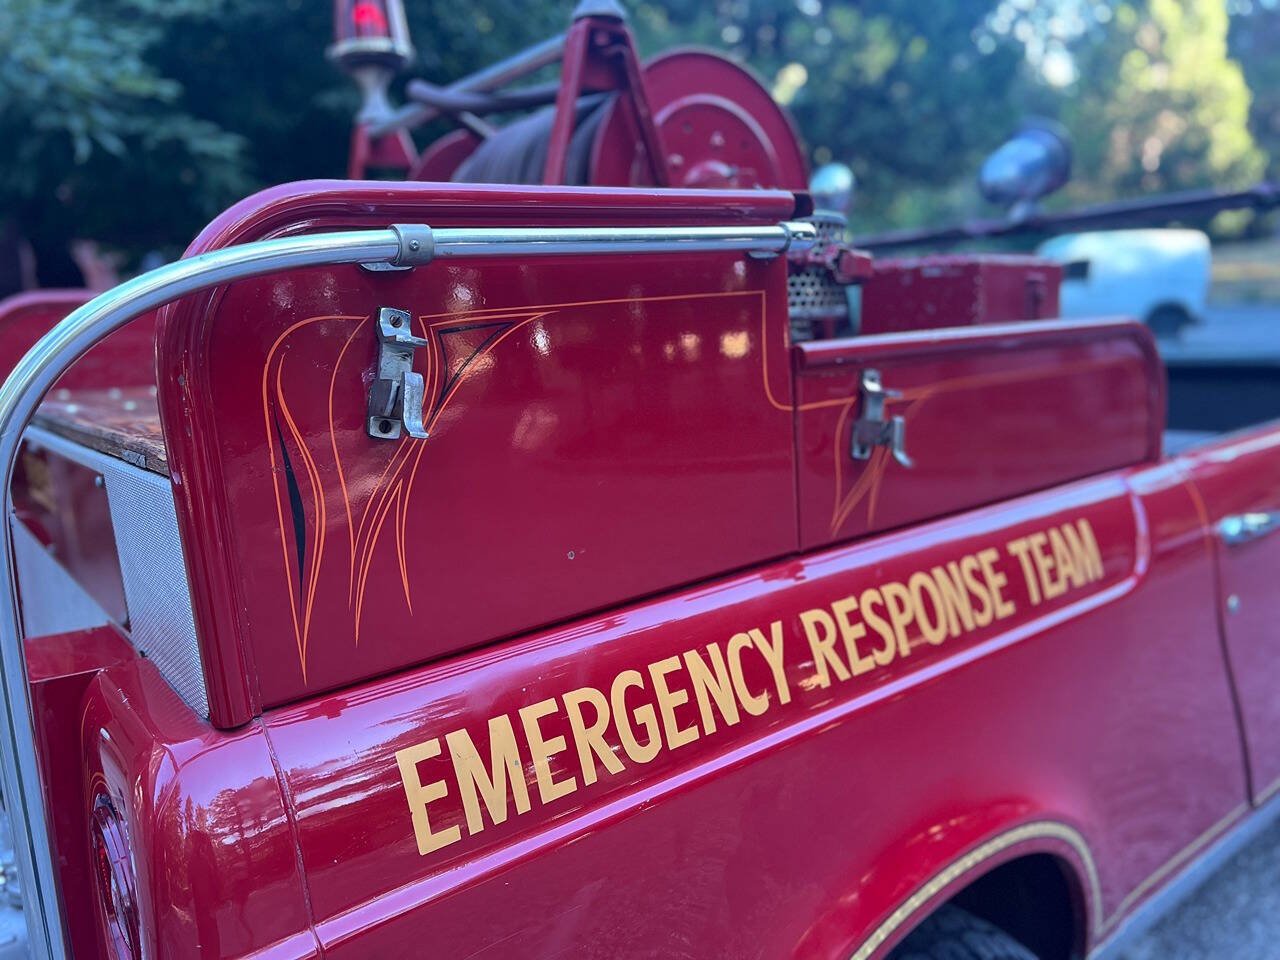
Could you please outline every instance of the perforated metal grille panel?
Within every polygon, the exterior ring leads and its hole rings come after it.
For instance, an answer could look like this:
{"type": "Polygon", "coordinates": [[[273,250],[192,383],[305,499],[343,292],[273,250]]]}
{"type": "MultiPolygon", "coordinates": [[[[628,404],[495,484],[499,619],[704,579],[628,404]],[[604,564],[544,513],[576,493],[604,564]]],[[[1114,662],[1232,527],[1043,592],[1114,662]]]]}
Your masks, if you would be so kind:
{"type": "Polygon", "coordinates": [[[168,479],[119,462],[119,469],[105,474],[109,505],[116,536],[130,620],[130,636],[136,648],[155,662],[156,666],[181,697],[203,717],[208,713],[207,695],[177,523],[176,511],[168,479]]]}
{"type": "Polygon", "coordinates": [[[817,267],[809,267],[792,273],[788,279],[788,293],[791,316],[807,318],[828,317],[846,312],[848,308],[844,287],[834,282],[827,270],[817,267]]]}
{"type": "MultiPolygon", "coordinates": [[[[827,269],[816,266],[790,270],[788,277],[788,298],[793,340],[807,340],[813,337],[812,321],[818,319],[843,318],[849,315],[849,305],[846,288],[835,282],[827,269]]],[[[826,245],[843,241],[847,222],[841,216],[820,214],[810,218],[817,228],[819,244],[826,245]]]]}
{"type": "Polygon", "coordinates": [[[69,442],[36,427],[27,432],[29,440],[103,474],[122,572],[129,621],[129,635],[134,647],[149,658],[182,699],[204,718],[208,713],[208,701],[171,486],[167,478],[69,442]]]}

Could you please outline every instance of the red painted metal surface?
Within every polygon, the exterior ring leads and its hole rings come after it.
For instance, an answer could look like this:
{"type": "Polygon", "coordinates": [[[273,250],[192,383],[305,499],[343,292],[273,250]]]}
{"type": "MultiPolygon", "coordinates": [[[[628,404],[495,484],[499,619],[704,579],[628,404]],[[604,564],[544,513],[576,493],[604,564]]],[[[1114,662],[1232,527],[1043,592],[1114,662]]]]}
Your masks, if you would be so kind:
{"type": "Polygon", "coordinates": [[[1005,255],[937,255],[929,257],[875,260],[872,275],[863,282],[860,333],[876,334],[1059,317],[1059,290],[1062,277],[1062,266],[1036,257],[1005,255]]]}
{"type": "Polygon", "coordinates": [[[624,22],[610,17],[585,17],[575,21],[566,35],[561,81],[550,131],[542,183],[549,185],[564,184],[579,97],[586,92],[617,91],[610,113],[619,117],[620,125],[608,128],[608,124],[597,134],[593,156],[603,149],[626,152],[627,158],[641,164],[639,179],[627,178],[618,180],[602,179],[593,162],[590,183],[604,185],[652,184],[664,187],[670,183],[665,151],[649,105],[646,79],[640,70],[633,39],[624,22]]]}
{"type": "MultiPolygon", "coordinates": [[[[1198,846],[1240,822],[1248,810],[1233,713],[1216,634],[1210,537],[1180,470],[1163,466],[1087,481],[891,535],[781,563],[280,710],[239,732],[219,732],[195,721],[146,661],[111,666],[88,686],[83,781],[127,809],[144,923],[152,951],[167,957],[238,956],[414,957],[428,944],[436,957],[552,956],[847,957],[912,893],[926,885],[938,903],[960,884],[1014,856],[1040,851],[1061,859],[1084,909],[1087,941],[1097,944],[1198,846]],[[931,643],[926,603],[908,628],[909,652],[856,674],[843,642],[832,651],[850,670],[847,680],[806,639],[805,614],[849,615],[846,599],[988,551],[994,577],[982,576],[994,619],[931,643]],[[512,722],[515,766],[530,802],[520,809],[507,782],[503,805],[479,809],[478,830],[468,827],[454,759],[462,729],[488,761],[494,717],[512,722]],[[1051,598],[1042,578],[1069,580],[1063,572],[1033,570],[1039,604],[1011,544],[1085,521],[1096,538],[1099,567],[1051,598]],[[638,672],[601,734],[618,771],[590,753],[598,778],[589,784],[565,696],[591,686],[605,696],[630,669],[638,672]],[[709,697],[710,729],[691,679],[689,652],[714,665],[713,646],[724,660],[735,718],[709,697]],[[952,883],[930,883],[944,866],[998,837],[1010,837],[952,883]],[[455,839],[421,854],[412,816],[421,807],[434,834],[455,839]],[[406,791],[407,768],[421,788],[444,787],[438,795],[406,791]],[[548,800],[539,783],[573,787],[548,800]],[[413,761],[438,739],[441,756],[413,761]],[[619,714],[633,731],[631,746],[620,735],[619,714]],[[533,756],[530,721],[546,765],[533,756]],[[657,744],[643,763],[633,752],[657,744]]],[[[867,617],[868,633],[854,639],[854,656],[886,648],[867,617]]],[[[886,933],[880,956],[910,924],[886,933]]]]}
{"type": "MultiPolygon", "coordinates": [[[[185,543],[198,627],[204,641],[213,721],[222,726],[241,724],[261,705],[276,704],[794,549],[790,412],[769,402],[787,394],[785,262],[716,254],[442,262],[409,274],[370,274],[354,266],[262,279],[185,304],[163,320],[158,363],[177,377],[161,386],[161,406],[185,543]],[[390,443],[365,436],[366,378],[375,358],[372,319],[383,305],[409,310],[434,344],[419,361],[430,374],[432,439],[390,443]],[[776,340],[766,366],[765,337],[776,340]]],[[[430,223],[774,223],[792,211],[792,195],[766,192],[600,191],[373,184],[276,190],[232,211],[202,236],[191,252],[286,231],[422,221],[430,223]]]]}
{"type": "Polygon", "coordinates": [[[986,326],[803,343],[796,348],[797,459],[801,540],[804,549],[897,527],[1159,457],[1164,417],[1163,376],[1150,332],[1136,322],[1100,320],[986,326]],[[916,464],[909,469],[895,462],[887,447],[877,447],[866,462],[850,456],[852,425],[864,413],[858,400],[861,375],[866,369],[879,369],[884,386],[899,393],[886,401],[885,417],[905,417],[907,451],[916,464]]]}
{"type": "MultiPolygon", "coordinates": [[[[155,325],[155,314],[148,314],[136,320],[97,345],[60,380],[58,386],[66,388],[120,388],[155,384],[153,337],[155,325]]],[[[0,377],[7,375],[26,352],[63,317],[92,298],[94,292],[81,290],[41,290],[12,296],[0,302],[0,377]]]]}
{"type": "MultiPolygon", "coordinates": [[[[1226,440],[1183,461],[1157,464],[1164,388],[1146,330],[1125,322],[1031,324],[868,337],[786,349],[785,264],[716,255],[438,263],[408,275],[317,269],[239,284],[167,310],[160,327],[160,399],[214,715],[205,724],[110,631],[31,647],[50,788],[69,891],[84,888],[86,822],[101,797],[122,815],[149,956],[520,957],[525,956],[882,957],[928,909],[985,870],[1023,853],[1050,853],[1068,872],[1086,946],[1105,941],[1133,909],[1249,814],[1249,785],[1219,628],[1222,617],[1242,696],[1255,799],[1277,757],[1267,679],[1274,654],[1263,541],[1234,553],[1218,547],[1212,524],[1233,511],[1278,508],[1276,431],[1226,440]],[[420,445],[367,440],[363,421],[377,307],[404,306],[433,343],[417,363],[432,383],[433,437],[420,445]],[[882,473],[875,506],[831,529],[860,371],[873,364],[902,397],[915,471],[882,473]],[[1219,609],[1215,575],[1244,601],[1236,615],[1219,609]],[[396,465],[420,448],[423,469],[397,486],[396,465]],[[924,890],[917,912],[898,923],[896,910],[924,890]]],[[[192,247],[193,252],[284,233],[420,221],[435,224],[770,223],[793,213],[791,195],[310,184],[275,189],[228,211],[192,247]]],[[[76,900],[73,937],[82,949],[93,908],[76,900]]]]}
{"type": "Polygon", "coordinates": [[[475,149],[481,142],[480,138],[468,130],[460,129],[451,132],[441,137],[425,148],[406,178],[411,181],[442,182],[450,181],[458,167],[475,149]]]}
{"type": "MultiPolygon", "coordinates": [[[[602,186],[668,186],[737,189],[776,186],[803,192],[807,184],[807,165],[801,143],[786,111],[773,100],[765,86],[744,67],[711,50],[687,49],[668,51],[640,67],[631,33],[624,22],[611,17],[588,17],[574,21],[565,37],[560,81],[555,102],[544,126],[545,160],[539,168],[531,152],[527,166],[507,164],[506,177],[534,178],[547,185],[578,181],[602,186]],[[611,95],[595,128],[579,125],[579,106],[590,96],[611,95]],[[589,163],[579,163],[574,151],[574,135],[585,138],[580,146],[590,149],[589,163]]],[[[433,142],[410,167],[409,180],[449,180],[482,142],[474,133],[458,129],[433,142]]],[[[507,138],[500,128],[487,146],[489,160],[502,150],[531,151],[528,136],[507,138]]],[[[357,177],[367,164],[368,144],[358,139],[354,142],[350,168],[357,177]]]]}
{"type": "MultiPolygon", "coordinates": [[[[148,660],[138,660],[103,671],[89,684],[79,716],[85,732],[80,749],[84,790],[80,804],[84,817],[103,796],[124,818],[124,832],[132,853],[145,956],[172,958],[260,956],[298,958],[317,956],[290,817],[263,728],[255,724],[234,733],[219,733],[197,719],[165,683],[148,660]]],[[[100,912],[94,903],[103,893],[96,875],[92,884],[78,886],[77,910],[100,912]]]]}
{"type": "Polygon", "coordinates": [[[46,787],[46,801],[57,850],[64,901],[69,921],[68,933],[75,957],[87,958],[100,956],[95,913],[89,894],[92,873],[81,752],[84,694],[89,684],[102,669],[133,660],[136,655],[126,640],[110,626],[29,640],[25,643],[34,712],[39,719],[38,741],[46,787]]]}
{"type": "MultiPolygon", "coordinates": [[[[1280,567],[1280,532],[1273,532],[1249,543],[1227,544],[1220,536],[1217,541],[1221,614],[1228,658],[1236,681],[1251,772],[1253,797],[1259,804],[1280,791],[1280,656],[1280,636],[1276,633],[1280,617],[1280,593],[1276,589],[1276,574],[1280,567]]],[[[1216,528],[1227,517],[1280,515],[1280,429],[1274,425],[1225,438],[1186,457],[1195,487],[1202,498],[1206,522],[1216,528]]]]}
{"type": "MultiPolygon", "coordinates": [[[[679,49],[664,53],[645,64],[642,75],[648,103],[665,153],[665,168],[673,185],[689,187],[778,187],[800,191],[807,189],[808,169],[801,142],[787,113],[750,71],[715,52],[697,49],[679,49]]],[[[627,114],[624,103],[615,104],[604,121],[593,152],[592,183],[645,185],[653,181],[635,148],[634,122],[627,114]]]]}

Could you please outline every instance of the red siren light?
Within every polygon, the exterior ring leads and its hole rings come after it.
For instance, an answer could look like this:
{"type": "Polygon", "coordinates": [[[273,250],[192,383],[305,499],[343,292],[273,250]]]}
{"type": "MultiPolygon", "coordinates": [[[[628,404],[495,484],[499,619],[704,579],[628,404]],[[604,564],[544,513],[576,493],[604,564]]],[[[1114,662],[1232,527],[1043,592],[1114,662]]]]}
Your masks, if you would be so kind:
{"type": "Polygon", "coordinates": [[[402,0],[335,0],[334,17],[334,41],[328,52],[328,56],[348,71],[367,66],[378,66],[394,71],[404,68],[413,54],[402,0]]]}

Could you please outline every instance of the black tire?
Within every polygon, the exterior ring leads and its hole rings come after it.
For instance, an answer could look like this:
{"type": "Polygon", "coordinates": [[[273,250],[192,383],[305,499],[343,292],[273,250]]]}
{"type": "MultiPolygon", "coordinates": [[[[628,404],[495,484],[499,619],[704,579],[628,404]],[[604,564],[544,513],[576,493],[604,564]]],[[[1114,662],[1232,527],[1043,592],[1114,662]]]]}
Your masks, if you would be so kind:
{"type": "Polygon", "coordinates": [[[1146,318],[1146,323],[1158,339],[1175,339],[1180,337],[1183,329],[1193,324],[1194,320],[1184,307],[1174,304],[1163,304],[1153,309],[1146,318]]]}
{"type": "Polygon", "coordinates": [[[925,920],[894,949],[889,960],[1036,960],[1035,955],[995,926],[953,905],[945,904],[925,920]]]}

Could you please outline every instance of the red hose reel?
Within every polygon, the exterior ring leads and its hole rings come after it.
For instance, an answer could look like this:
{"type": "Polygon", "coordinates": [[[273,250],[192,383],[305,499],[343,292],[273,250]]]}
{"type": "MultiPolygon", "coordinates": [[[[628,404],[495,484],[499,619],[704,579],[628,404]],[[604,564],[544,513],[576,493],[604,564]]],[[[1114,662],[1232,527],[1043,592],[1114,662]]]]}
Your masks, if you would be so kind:
{"type": "Polygon", "coordinates": [[[367,119],[356,129],[351,175],[362,178],[367,158],[402,156],[400,138],[394,151],[379,149],[410,126],[432,116],[451,115],[461,127],[433,142],[418,157],[403,157],[409,179],[613,186],[806,189],[808,172],[803,151],[789,117],[751,73],[720,54],[700,49],[679,49],[661,54],[641,66],[622,12],[608,3],[582,4],[568,33],[443,89],[414,80],[407,92],[418,103],[383,118],[367,119]],[[562,66],[559,84],[511,88],[509,84],[558,59],[562,66]],[[503,127],[493,128],[477,114],[507,112],[515,105],[536,107],[535,111],[503,127]]]}

